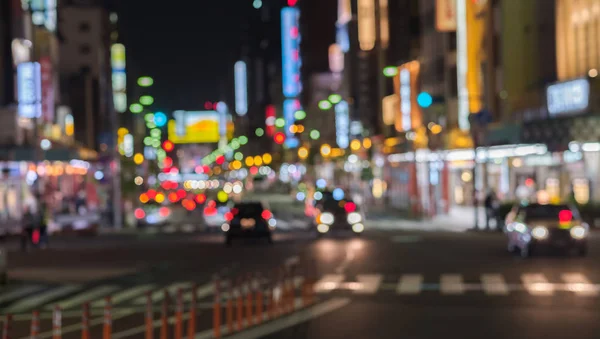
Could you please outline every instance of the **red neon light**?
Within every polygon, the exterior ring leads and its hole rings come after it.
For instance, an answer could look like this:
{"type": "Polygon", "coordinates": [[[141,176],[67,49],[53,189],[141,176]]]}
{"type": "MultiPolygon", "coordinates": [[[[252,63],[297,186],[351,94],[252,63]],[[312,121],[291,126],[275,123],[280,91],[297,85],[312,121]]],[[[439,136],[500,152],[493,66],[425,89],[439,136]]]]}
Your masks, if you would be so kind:
{"type": "Polygon", "coordinates": [[[572,220],[572,212],[569,210],[561,210],[559,213],[559,221],[562,222],[568,222],[572,220]]]}

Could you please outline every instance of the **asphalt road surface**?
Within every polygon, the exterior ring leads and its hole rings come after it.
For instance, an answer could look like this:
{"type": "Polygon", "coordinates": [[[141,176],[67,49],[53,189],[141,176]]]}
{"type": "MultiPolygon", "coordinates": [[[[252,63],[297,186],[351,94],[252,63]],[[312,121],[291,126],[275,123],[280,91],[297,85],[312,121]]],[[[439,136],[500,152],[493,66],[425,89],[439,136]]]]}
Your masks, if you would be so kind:
{"type": "Polygon", "coordinates": [[[195,339],[211,337],[214,276],[219,276],[224,285],[250,273],[260,273],[262,283],[270,282],[284,264],[295,265],[295,276],[315,278],[318,302],[313,306],[239,334],[234,338],[455,338],[600,338],[600,234],[591,233],[589,256],[583,258],[550,253],[523,260],[507,253],[504,235],[496,233],[454,233],[369,230],[360,237],[342,234],[317,239],[312,233],[292,232],[277,234],[273,246],[261,241],[238,242],[227,248],[220,234],[199,234],[106,235],[93,238],[54,238],[51,249],[27,253],[11,252],[9,259],[11,283],[0,290],[0,314],[14,313],[11,338],[28,338],[31,310],[41,310],[41,339],[52,337],[51,312],[55,305],[62,306],[64,338],[80,338],[80,307],[83,302],[92,301],[92,337],[101,336],[104,297],[110,294],[113,299],[113,338],[144,338],[144,310],[147,291],[152,291],[155,338],[159,336],[159,315],[165,287],[171,294],[171,305],[178,289],[182,289],[186,306],[191,299],[190,288],[197,283],[199,299],[195,339]]]}

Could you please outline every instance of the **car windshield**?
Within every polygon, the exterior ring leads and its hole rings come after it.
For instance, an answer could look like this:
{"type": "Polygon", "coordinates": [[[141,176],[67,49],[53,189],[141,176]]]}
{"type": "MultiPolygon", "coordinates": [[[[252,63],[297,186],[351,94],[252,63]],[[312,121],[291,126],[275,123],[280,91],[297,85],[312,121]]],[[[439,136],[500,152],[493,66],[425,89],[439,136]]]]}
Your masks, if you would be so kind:
{"type": "Polygon", "coordinates": [[[525,216],[527,220],[553,219],[560,220],[559,216],[562,211],[570,211],[573,219],[578,219],[579,217],[577,211],[567,205],[562,204],[560,205],[551,205],[535,204],[524,207],[525,216]]]}
{"type": "Polygon", "coordinates": [[[241,204],[236,204],[233,208],[238,210],[237,215],[243,218],[248,217],[255,217],[260,216],[264,209],[261,203],[245,203],[241,204]]]}

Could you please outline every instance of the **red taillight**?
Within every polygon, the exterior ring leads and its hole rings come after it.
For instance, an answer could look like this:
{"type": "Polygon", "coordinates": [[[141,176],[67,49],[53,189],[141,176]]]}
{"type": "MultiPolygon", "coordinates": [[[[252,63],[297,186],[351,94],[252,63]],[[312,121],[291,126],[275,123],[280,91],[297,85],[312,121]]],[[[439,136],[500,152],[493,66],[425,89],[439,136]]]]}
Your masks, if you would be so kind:
{"type": "Polygon", "coordinates": [[[156,195],[157,195],[157,191],[152,189],[150,189],[146,194],[148,195],[149,199],[155,199],[156,195]]]}
{"type": "Polygon", "coordinates": [[[229,221],[233,220],[234,214],[230,212],[226,212],[228,213],[224,213],[226,214],[224,215],[226,220],[229,221]]]}
{"type": "Polygon", "coordinates": [[[167,207],[161,207],[159,210],[159,215],[163,217],[166,217],[170,215],[170,209],[167,207]]]}
{"type": "Polygon", "coordinates": [[[272,213],[268,210],[263,210],[263,212],[261,214],[262,218],[266,220],[268,220],[272,218],[272,213]]]}
{"type": "Polygon", "coordinates": [[[572,212],[569,210],[561,210],[558,215],[560,223],[561,222],[567,222],[572,220],[572,212]]]}
{"type": "Polygon", "coordinates": [[[145,213],[143,209],[139,208],[137,208],[134,212],[134,216],[138,219],[143,219],[145,217],[145,213]]]}
{"type": "Polygon", "coordinates": [[[176,193],[178,198],[180,199],[184,199],[185,198],[187,194],[185,190],[181,189],[178,189],[176,193]]]}
{"type": "Polygon", "coordinates": [[[196,195],[195,199],[198,204],[203,204],[206,200],[206,196],[203,194],[200,194],[196,195]]]}
{"type": "Polygon", "coordinates": [[[38,245],[40,241],[40,231],[36,229],[36,230],[33,231],[32,236],[32,243],[38,245]]]}
{"type": "Polygon", "coordinates": [[[344,206],[345,211],[348,213],[350,213],[356,211],[356,204],[352,202],[347,202],[344,206]]]}
{"type": "Polygon", "coordinates": [[[170,192],[172,193],[169,193],[168,198],[170,202],[174,203],[178,201],[179,199],[178,195],[174,192],[170,192]]]}
{"type": "Polygon", "coordinates": [[[217,209],[209,206],[204,209],[204,214],[207,216],[213,216],[217,214],[217,209]]]}

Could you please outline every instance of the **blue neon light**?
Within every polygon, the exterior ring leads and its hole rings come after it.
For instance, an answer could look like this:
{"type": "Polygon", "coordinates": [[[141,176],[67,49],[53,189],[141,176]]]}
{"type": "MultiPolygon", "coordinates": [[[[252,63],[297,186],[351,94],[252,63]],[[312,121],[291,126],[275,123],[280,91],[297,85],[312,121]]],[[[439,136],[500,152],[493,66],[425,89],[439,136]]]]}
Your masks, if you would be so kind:
{"type": "Polygon", "coordinates": [[[41,68],[39,63],[35,62],[25,62],[27,63],[22,63],[17,66],[17,78],[18,100],[18,111],[20,117],[27,118],[38,118],[42,115],[41,102],[41,68]]]}
{"type": "Polygon", "coordinates": [[[299,53],[300,40],[299,27],[299,10],[294,7],[284,7],[281,12],[282,64],[282,74],[283,92],[284,96],[290,98],[297,97],[300,93],[302,89],[300,78],[300,67],[301,63],[299,53]]]}
{"type": "Polygon", "coordinates": [[[417,102],[419,105],[420,106],[424,108],[427,108],[431,106],[433,102],[433,98],[432,97],[429,93],[425,92],[421,92],[417,97],[417,102]]]}
{"type": "Polygon", "coordinates": [[[290,132],[290,128],[295,122],[295,112],[301,109],[300,103],[298,99],[286,99],[283,103],[283,116],[285,123],[284,127],[284,131],[286,135],[285,145],[289,147],[289,148],[293,148],[297,147],[299,143],[294,134],[290,132]]]}

